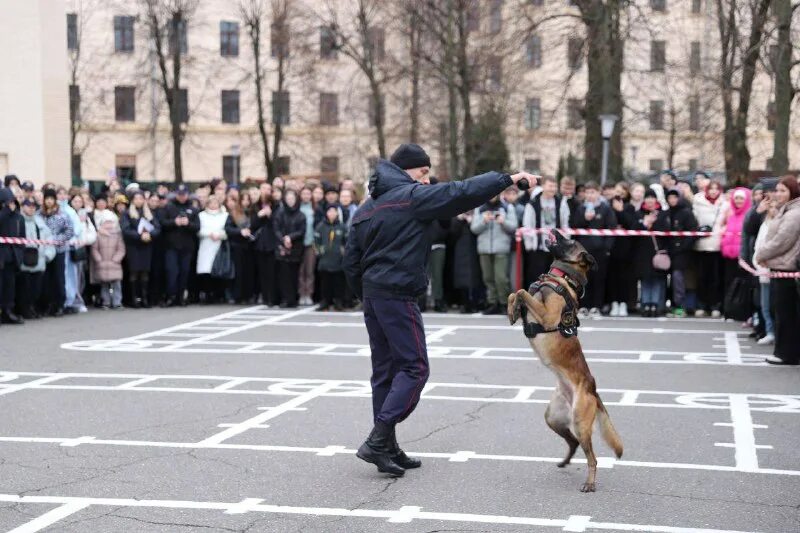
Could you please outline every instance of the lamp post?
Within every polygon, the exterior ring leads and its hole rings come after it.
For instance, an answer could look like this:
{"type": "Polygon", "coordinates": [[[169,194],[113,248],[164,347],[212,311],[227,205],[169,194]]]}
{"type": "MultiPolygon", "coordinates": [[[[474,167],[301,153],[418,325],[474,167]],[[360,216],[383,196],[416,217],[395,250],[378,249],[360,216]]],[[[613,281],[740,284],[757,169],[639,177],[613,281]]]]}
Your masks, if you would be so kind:
{"type": "Polygon", "coordinates": [[[609,149],[609,142],[614,130],[615,123],[618,119],[618,116],[611,114],[603,114],[598,117],[601,123],[601,133],[603,140],[603,147],[601,177],[601,185],[605,184],[607,180],[609,149]]]}

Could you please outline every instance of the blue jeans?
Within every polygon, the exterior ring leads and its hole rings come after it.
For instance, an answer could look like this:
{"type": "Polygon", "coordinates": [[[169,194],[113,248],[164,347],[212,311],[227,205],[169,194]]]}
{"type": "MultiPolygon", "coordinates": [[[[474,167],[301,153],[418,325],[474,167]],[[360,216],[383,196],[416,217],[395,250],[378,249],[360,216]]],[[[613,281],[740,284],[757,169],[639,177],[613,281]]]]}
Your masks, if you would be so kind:
{"type": "Polygon", "coordinates": [[[771,312],[770,303],[770,283],[760,283],[760,299],[761,313],[764,319],[765,333],[774,335],[774,323],[771,312]]]}
{"type": "Polygon", "coordinates": [[[665,280],[662,278],[641,279],[641,301],[642,305],[656,305],[659,309],[664,306],[665,298],[665,280]]]}
{"type": "Polygon", "coordinates": [[[82,297],[84,270],[87,261],[82,261],[77,263],[72,261],[69,250],[64,254],[65,262],[65,300],[64,307],[67,308],[69,307],[78,308],[85,305],[84,301],[82,297]]]}

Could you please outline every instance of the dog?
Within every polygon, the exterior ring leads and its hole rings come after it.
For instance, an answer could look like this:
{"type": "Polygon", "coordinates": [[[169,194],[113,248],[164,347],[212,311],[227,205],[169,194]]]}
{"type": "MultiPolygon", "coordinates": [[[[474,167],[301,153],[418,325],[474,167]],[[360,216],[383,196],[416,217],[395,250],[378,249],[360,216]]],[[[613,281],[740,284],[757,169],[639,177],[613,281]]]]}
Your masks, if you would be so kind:
{"type": "Polygon", "coordinates": [[[578,301],[586,284],[588,271],[596,267],[595,260],[579,242],[565,238],[559,231],[553,231],[548,241],[548,247],[554,257],[550,270],[527,290],[522,289],[508,297],[508,319],[513,326],[521,317],[525,334],[540,360],[557,376],[557,386],[545,413],[546,424],[568,443],[567,456],[557,466],[562,468],[569,464],[579,444],[587,458],[588,476],[580,492],[595,492],[597,462],[592,443],[592,430],[596,417],[603,438],[619,459],[623,454],[623,444],[596,389],[596,384],[585,359],[577,334],[579,323],[577,316],[578,301]]]}

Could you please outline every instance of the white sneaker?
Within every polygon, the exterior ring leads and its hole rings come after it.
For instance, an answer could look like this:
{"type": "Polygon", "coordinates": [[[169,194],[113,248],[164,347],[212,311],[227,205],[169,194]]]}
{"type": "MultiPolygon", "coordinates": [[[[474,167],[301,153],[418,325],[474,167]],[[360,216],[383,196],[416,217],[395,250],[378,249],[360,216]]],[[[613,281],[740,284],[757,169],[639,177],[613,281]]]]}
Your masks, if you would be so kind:
{"type": "Polygon", "coordinates": [[[619,307],[619,312],[618,316],[623,317],[627,317],[628,315],[627,305],[626,302],[620,302],[619,307]]]}
{"type": "Polygon", "coordinates": [[[619,303],[615,301],[616,302],[612,302],[611,309],[609,315],[609,316],[613,317],[617,317],[620,316],[620,305],[619,303]]]}
{"type": "Polygon", "coordinates": [[[767,334],[756,342],[759,345],[773,345],[775,341],[775,338],[773,334],[767,334]]]}
{"type": "Polygon", "coordinates": [[[707,316],[707,315],[706,311],[699,309],[695,311],[695,317],[700,318],[707,316]]]}
{"type": "Polygon", "coordinates": [[[584,308],[580,308],[578,312],[579,316],[584,318],[589,316],[589,311],[587,308],[583,307],[584,308]]]}
{"type": "Polygon", "coordinates": [[[593,317],[596,317],[601,315],[601,314],[599,309],[595,307],[596,308],[591,308],[589,311],[589,315],[593,317]]]}
{"type": "Polygon", "coordinates": [[[718,310],[713,310],[711,313],[711,317],[714,318],[720,318],[721,316],[721,312],[718,310]]]}

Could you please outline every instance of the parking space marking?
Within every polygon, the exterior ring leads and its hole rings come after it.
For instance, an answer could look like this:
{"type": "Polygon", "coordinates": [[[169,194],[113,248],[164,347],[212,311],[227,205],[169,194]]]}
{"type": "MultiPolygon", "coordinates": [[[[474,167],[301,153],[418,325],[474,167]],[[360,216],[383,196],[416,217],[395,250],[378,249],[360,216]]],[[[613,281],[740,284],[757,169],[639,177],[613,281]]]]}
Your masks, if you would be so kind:
{"type": "MultiPolygon", "coordinates": [[[[35,518],[29,522],[11,530],[7,533],[34,533],[42,530],[62,520],[67,517],[80,511],[90,506],[90,502],[76,499],[64,502],[59,506],[35,518]]],[[[10,501],[4,499],[0,498],[1,501],[10,501]]],[[[58,503],[56,502],[45,502],[48,503],[58,503]]]]}
{"type": "MultiPolygon", "coordinates": [[[[92,506],[220,511],[226,513],[266,513],[273,514],[383,519],[391,523],[409,523],[413,521],[437,521],[462,523],[514,525],[559,528],[563,531],[614,530],[671,533],[746,533],[732,530],[607,522],[595,522],[585,516],[571,516],[565,519],[542,518],[471,513],[438,512],[424,511],[420,506],[402,506],[396,510],[379,509],[318,507],[303,507],[264,503],[262,499],[248,498],[240,502],[210,502],[179,500],[164,500],[51,496],[21,496],[13,494],[0,494],[0,501],[21,504],[56,504],[62,506],[56,509],[78,510],[92,506]],[[583,529],[566,529],[570,527],[583,529]]],[[[20,530],[32,533],[40,529],[20,530]]]]}

